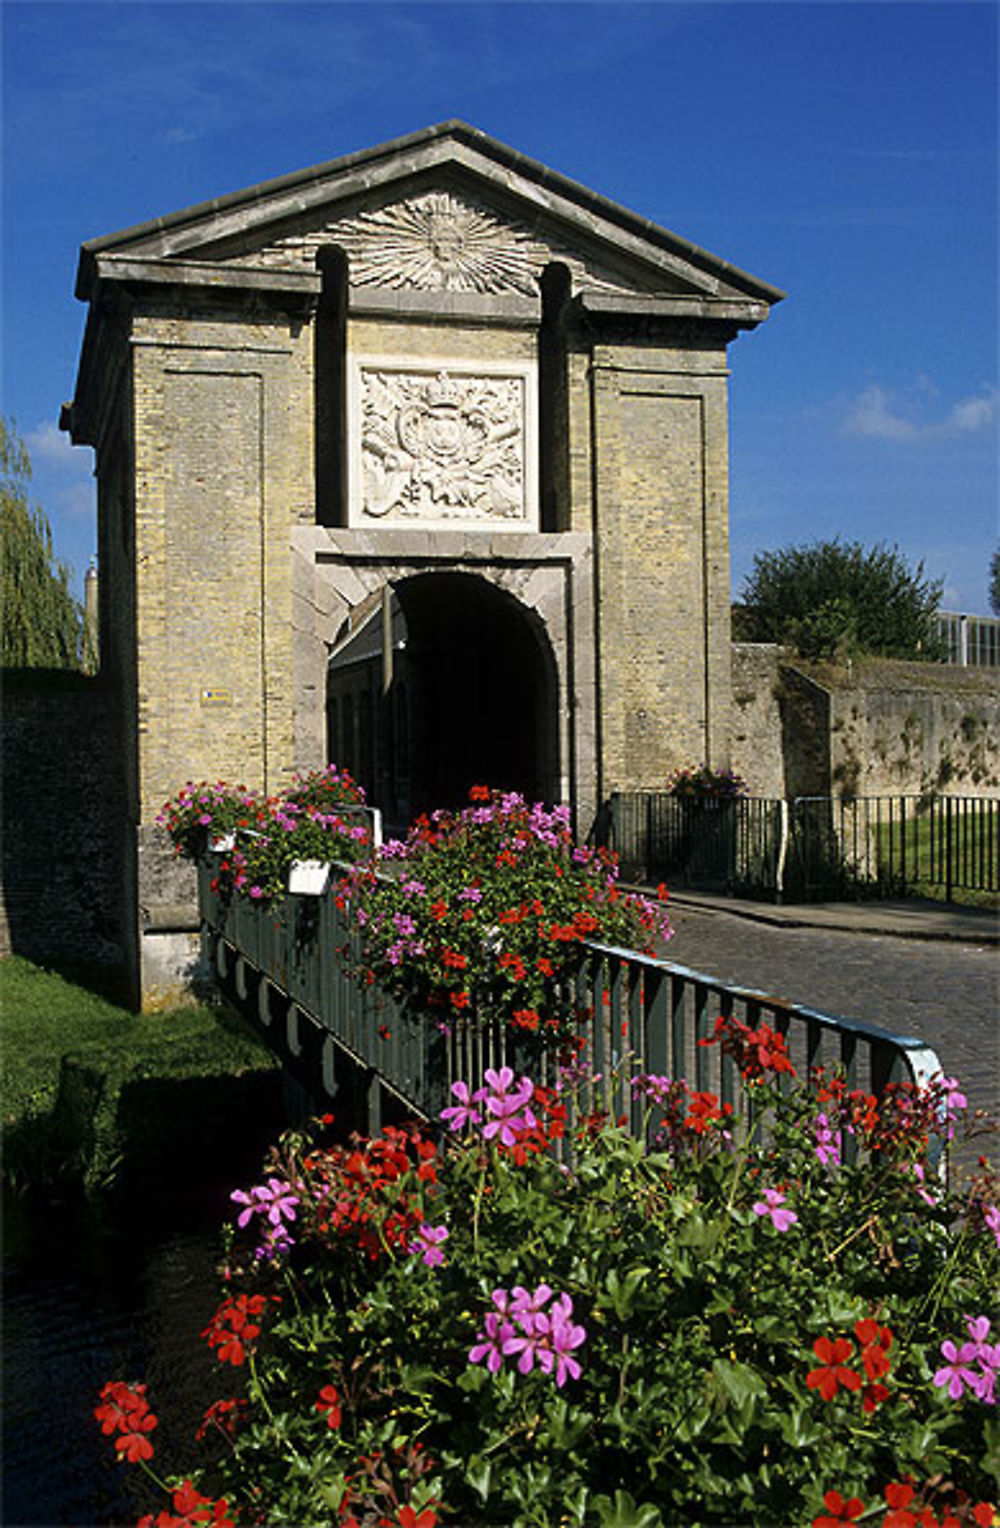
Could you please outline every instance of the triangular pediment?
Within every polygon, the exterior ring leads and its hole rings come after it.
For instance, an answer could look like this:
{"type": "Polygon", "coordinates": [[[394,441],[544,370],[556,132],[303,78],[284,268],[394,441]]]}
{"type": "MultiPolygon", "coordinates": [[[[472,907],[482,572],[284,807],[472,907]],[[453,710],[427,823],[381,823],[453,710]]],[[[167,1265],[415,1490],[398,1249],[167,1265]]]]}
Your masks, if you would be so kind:
{"type": "Polygon", "coordinates": [[[315,271],[317,250],[332,243],[346,252],[351,287],[536,295],[541,272],[554,261],[568,266],[574,292],[701,298],[770,304],[783,296],[778,290],[464,124],[451,122],[86,243],[81,260],[81,296],[88,296],[89,274],[99,257],[315,271]]]}

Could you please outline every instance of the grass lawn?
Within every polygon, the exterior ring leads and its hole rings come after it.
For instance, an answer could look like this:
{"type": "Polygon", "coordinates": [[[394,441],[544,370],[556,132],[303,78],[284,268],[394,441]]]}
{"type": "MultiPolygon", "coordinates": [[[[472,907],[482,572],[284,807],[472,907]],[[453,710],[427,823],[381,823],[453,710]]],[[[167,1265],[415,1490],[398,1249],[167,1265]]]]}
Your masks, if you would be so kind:
{"type": "Polygon", "coordinates": [[[0,961],[0,1085],[4,1138],[4,1182],[20,1187],[69,1175],[96,1181],[108,1179],[127,1146],[122,1134],[148,1133],[159,1123],[176,1131],[184,1122],[184,1107],[196,1096],[207,1109],[212,1089],[231,1089],[235,1079],[254,1077],[272,1084],[278,1063],[245,1021],[229,1009],[192,1002],[170,1012],[136,1015],[58,974],[15,956],[0,961]]]}

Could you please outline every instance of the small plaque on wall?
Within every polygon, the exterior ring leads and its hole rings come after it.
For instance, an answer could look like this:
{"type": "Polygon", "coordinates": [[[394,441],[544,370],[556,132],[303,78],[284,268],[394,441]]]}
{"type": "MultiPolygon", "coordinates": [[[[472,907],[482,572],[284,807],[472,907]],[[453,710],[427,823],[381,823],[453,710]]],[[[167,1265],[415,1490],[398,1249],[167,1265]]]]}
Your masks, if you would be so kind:
{"type": "Polygon", "coordinates": [[[231,690],[217,687],[202,689],[200,693],[200,702],[203,707],[229,707],[233,703],[231,690]]]}
{"type": "Polygon", "coordinates": [[[351,370],[350,524],[357,526],[381,524],[429,529],[476,528],[490,531],[537,530],[537,488],[536,375],[532,362],[487,363],[436,359],[354,358],[351,370]]]}

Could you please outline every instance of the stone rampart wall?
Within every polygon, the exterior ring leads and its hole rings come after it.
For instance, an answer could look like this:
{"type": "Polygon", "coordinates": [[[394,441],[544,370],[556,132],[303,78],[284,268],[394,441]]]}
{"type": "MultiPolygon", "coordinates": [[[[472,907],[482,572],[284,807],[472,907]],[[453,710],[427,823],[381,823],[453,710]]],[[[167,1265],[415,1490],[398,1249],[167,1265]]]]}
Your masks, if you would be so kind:
{"type": "Polygon", "coordinates": [[[869,658],[846,667],[803,663],[776,647],[739,643],[733,647],[733,765],[757,796],[837,795],[877,796],[935,792],[986,797],[1000,790],[1000,698],[991,672],[869,658]]]}

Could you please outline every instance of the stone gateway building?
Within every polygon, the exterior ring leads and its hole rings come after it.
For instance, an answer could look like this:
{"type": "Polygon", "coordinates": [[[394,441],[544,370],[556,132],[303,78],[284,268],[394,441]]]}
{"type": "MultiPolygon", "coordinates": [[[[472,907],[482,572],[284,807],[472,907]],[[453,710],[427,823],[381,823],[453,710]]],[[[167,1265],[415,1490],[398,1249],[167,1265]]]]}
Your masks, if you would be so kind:
{"type": "Polygon", "coordinates": [[[727,494],[727,345],[760,323],[781,292],[462,123],[452,122],[88,242],[82,248],[76,295],[90,305],[75,395],[61,422],[74,441],[95,447],[98,484],[101,652],[125,782],[117,850],[126,897],[126,959],[147,999],[191,958],[191,884],[166,862],[154,823],[163,801],[188,779],[220,779],[274,791],[296,770],[335,761],[352,767],[393,823],[427,806],[453,804],[477,781],[571,803],[581,837],[612,790],[657,786],[679,764],[728,764],[731,703],[727,494]]]}

